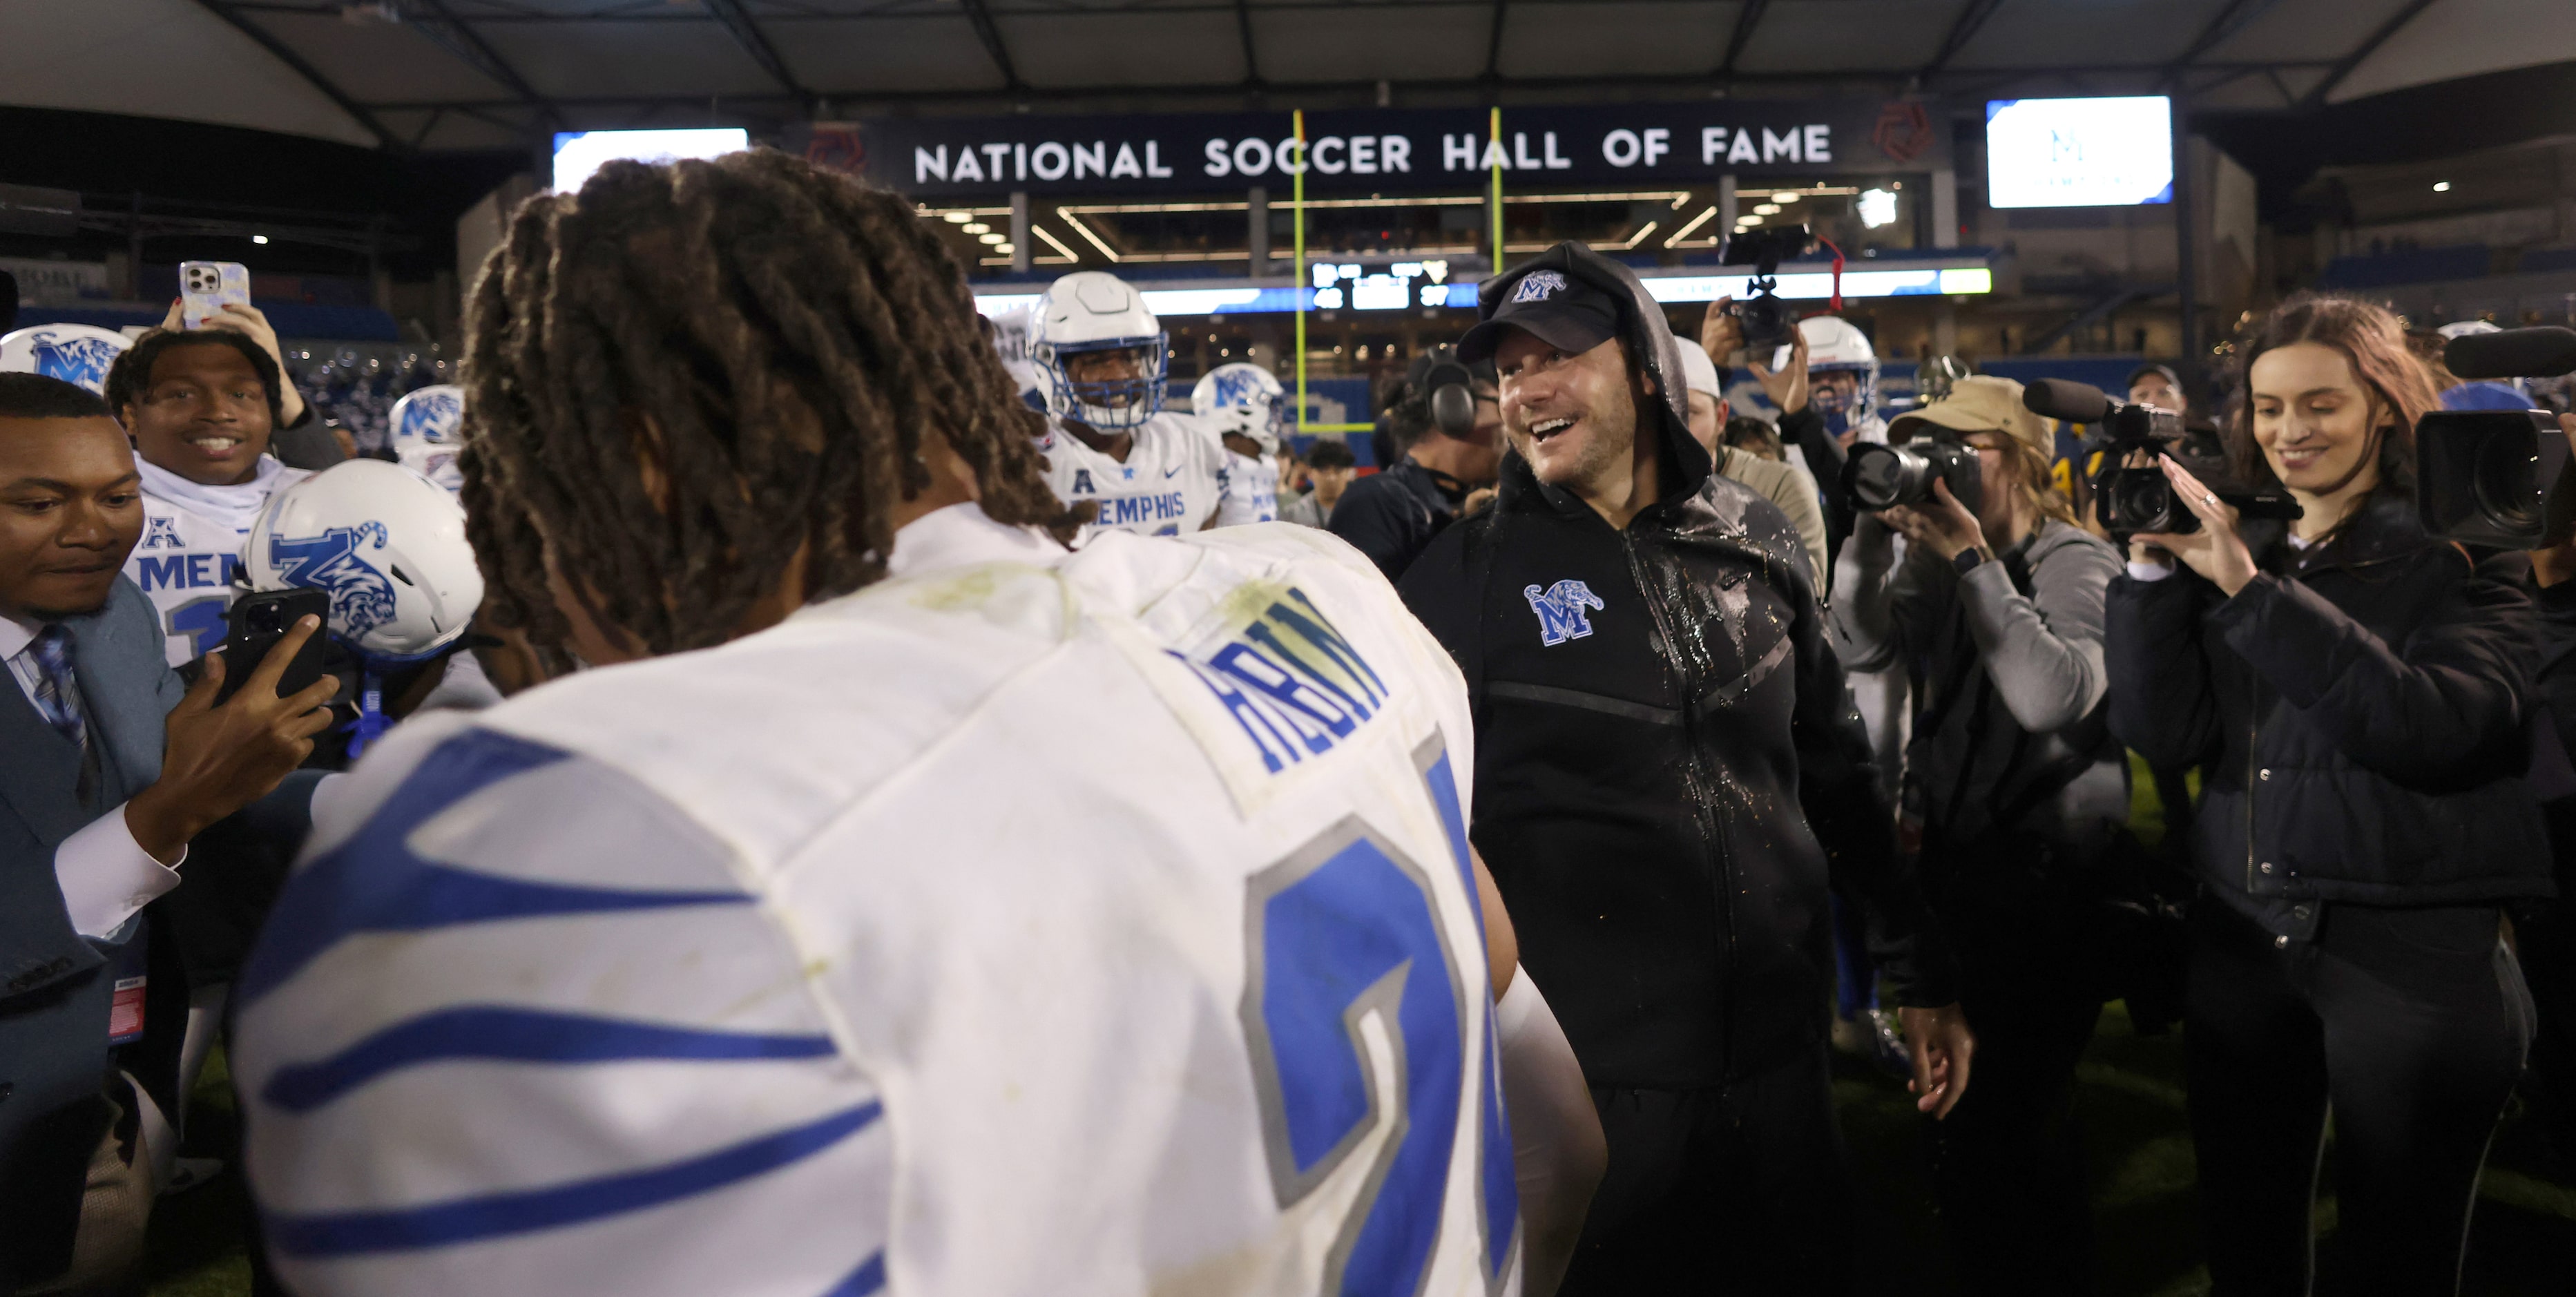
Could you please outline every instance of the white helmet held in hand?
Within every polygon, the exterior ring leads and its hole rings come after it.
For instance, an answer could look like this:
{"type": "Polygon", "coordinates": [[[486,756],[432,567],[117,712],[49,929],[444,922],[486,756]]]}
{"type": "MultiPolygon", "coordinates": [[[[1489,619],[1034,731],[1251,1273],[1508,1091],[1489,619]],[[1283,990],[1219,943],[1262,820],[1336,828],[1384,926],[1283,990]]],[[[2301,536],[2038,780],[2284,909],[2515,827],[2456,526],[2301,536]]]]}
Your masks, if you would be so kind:
{"type": "Polygon", "coordinates": [[[117,331],[81,324],[46,324],[20,329],[0,337],[0,372],[29,372],[66,381],[103,396],[106,377],[114,360],[132,345],[128,339],[117,331]]]}
{"type": "Polygon", "coordinates": [[[1161,409],[1168,366],[1168,340],[1158,321],[1134,288],[1107,272],[1085,271],[1064,276],[1053,283],[1035,306],[1029,356],[1044,380],[1047,409],[1058,417],[1077,420],[1099,430],[1139,427],[1161,409]],[[1071,372],[1079,357],[1112,352],[1134,353],[1132,377],[1077,382],[1071,372]]]}
{"type": "Polygon", "coordinates": [[[1192,392],[1192,412],[1217,435],[1239,434],[1255,442],[1266,457],[1277,455],[1288,402],[1286,389],[1267,368],[1248,362],[1232,362],[1212,369],[1198,381],[1192,392]]]}
{"type": "Polygon", "coordinates": [[[258,591],[304,587],[328,590],[332,599],[329,632],[373,665],[389,666],[426,659],[462,637],[483,598],[484,585],[465,534],[465,514],[454,497],[416,472],[384,461],[361,458],[342,462],[277,492],[249,534],[244,555],[249,582],[258,591]]]}
{"type": "Polygon", "coordinates": [[[461,473],[455,464],[462,442],[463,388],[450,384],[436,384],[416,389],[396,402],[389,417],[391,445],[403,466],[420,474],[453,494],[461,490],[461,473]]]}
{"type": "MultiPolygon", "coordinates": [[[[1798,326],[1807,343],[1811,402],[1824,418],[1829,432],[1839,436],[1846,428],[1871,422],[1876,414],[1880,363],[1867,337],[1856,326],[1834,315],[1817,315],[1800,320],[1798,326]],[[1851,373],[1856,385],[1848,402],[1842,397],[1839,387],[1815,381],[1832,373],[1851,373]]],[[[1792,349],[1784,345],[1775,351],[1771,365],[1775,372],[1789,364],[1792,349]]]]}

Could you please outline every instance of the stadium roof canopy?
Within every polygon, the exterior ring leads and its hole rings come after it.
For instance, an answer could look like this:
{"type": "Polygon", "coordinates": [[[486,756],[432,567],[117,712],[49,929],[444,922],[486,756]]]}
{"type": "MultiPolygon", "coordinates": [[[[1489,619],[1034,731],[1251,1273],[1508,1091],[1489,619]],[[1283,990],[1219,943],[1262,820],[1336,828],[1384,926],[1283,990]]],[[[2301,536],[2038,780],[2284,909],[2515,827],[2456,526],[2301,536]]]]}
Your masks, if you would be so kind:
{"type": "Polygon", "coordinates": [[[1278,107],[1921,91],[1959,97],[2180,92],[2202,110],[2311,108],[2425,83],[2576,59],[2569,0],[363,0],[55,0],[0,9],[0,103],[212,122],[398,149],[527,148],[557,129],[764,123],[877,114],[1278,107]]]}

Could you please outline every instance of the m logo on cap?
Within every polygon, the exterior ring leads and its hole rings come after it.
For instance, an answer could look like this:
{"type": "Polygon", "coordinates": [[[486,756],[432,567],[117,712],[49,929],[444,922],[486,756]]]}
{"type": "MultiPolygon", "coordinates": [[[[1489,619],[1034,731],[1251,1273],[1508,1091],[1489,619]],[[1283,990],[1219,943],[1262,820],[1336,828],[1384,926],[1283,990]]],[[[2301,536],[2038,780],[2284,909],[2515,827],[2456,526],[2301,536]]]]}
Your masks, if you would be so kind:
{"type": "Polygon", "coordinates": [[[1536,270],[1524,276],[1515,288],[1510,300],[1514,303],[1539,301],[1567,288],[1568,282],[1562,273],[1552,270],[1536,270]]]}

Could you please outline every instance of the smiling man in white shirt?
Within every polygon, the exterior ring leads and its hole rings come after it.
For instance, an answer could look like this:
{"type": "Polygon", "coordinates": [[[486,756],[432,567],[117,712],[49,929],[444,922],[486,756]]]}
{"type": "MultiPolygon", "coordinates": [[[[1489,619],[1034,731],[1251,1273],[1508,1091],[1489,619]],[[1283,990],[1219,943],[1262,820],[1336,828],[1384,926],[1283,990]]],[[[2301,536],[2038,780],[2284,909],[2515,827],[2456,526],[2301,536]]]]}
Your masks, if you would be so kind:
{"type": "MultiPolygon", "coordinates": [[[[64,1275],[81,1232],[101,1228],[95,1202],[84,1220],[83,1178],[117,1108],[135,1102],[130,1090],[104,1095],[114,963],[136,936],[135,912],[177,884],[191,836],[277,787],[310,749],[310,735],[327,722],[327,684],[281,700],[272,690],[279,670],[311,626],[294,631],[288,649],[220,708],[212,701],[224,675],[219,658],[186,696],[162,658],[162,637],[149,603],[118,571],[144,525],[136,468],[122,431],[93,394],[38,375],[0,374],[0,650],[13,686],[0,690],[0,1096],[0,1290],[64,1275]]],[[[81,1264],[119,1255],[119,1247],[82,1239],[81,1264]]]]}

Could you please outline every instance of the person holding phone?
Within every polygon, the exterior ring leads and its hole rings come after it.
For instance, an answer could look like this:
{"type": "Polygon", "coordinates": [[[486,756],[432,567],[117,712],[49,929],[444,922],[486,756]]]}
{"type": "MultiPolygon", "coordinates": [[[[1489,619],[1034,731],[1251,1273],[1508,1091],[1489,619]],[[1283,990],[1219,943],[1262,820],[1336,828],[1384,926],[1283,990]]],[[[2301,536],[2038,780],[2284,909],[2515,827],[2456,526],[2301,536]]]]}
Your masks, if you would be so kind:
{"type": "Polygon", "coordinates": [[[155,606],[160,617],[167,661],[175,667],[202,657],[221,643],[246,536],[274,494],[310,475],[270,453],[291,389],[273,355],[246,328],[148,332],[110,367],[104,391],[109,405],[134,442],[145,514],[144,530],[125,571],[155,606]]]}
{"type": "Polygon", "coordinates": [[[287,782],[327,720],[327,683],[280,698],[275,687],[286,660],[319,626],[300,622],[226,703],[213,701],[229,674],[219,653],[186,691],[163,657],[152,606],[118,571],[147,524],[136,462],[102,400],[59,379],[0,373],[0,651],[13,687],[0,688],[0,1096],[0,1292],[60,1278],[73,1285],[105,1281],[138,1250],[152,1195],[147,1159],[113,1131],[142,1102],[122,1080],[107,1089],[112,963],[138,935],[137,911],[179,882],[192,836],[263,797],[287,823],[301,821],[313,780],[287,782]],[[76,1240],[84,1272],[71,1275],[76,1240]]]}

